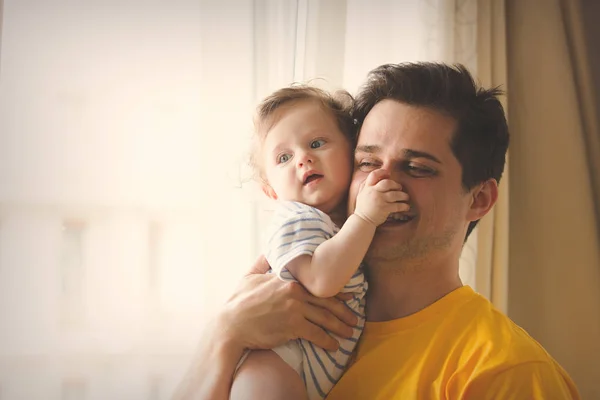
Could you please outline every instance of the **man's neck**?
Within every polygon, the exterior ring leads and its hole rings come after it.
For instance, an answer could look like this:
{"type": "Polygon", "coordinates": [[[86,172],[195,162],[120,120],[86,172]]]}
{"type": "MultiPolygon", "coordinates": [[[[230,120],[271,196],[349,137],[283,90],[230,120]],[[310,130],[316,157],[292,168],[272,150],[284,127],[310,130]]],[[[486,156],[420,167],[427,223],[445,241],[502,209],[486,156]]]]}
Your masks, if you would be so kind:
{"type": "Polygon", "coordinates": [[[404,317],[415,313],[425,308],[459,287],[463,286],[458,274],[458,259],[455,265],[439,264],[431,263],[426,266],[421,262],[412,266],[403,264],[402,267],[378,264],[368,267],[368,275],[369,289],[367,297],[367,320],[371,322],[387,321],[404,317]]]}

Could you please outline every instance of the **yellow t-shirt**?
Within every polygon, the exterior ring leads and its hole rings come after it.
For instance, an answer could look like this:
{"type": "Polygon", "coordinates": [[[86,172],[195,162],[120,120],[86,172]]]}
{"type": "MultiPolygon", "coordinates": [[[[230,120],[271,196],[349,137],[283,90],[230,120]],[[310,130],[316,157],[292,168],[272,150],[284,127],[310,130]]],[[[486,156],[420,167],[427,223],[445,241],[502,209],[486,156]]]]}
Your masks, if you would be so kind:
{"type": "Polygon", "coordinates": [[[523,330],[495,308],[488,300],[476,293],[467,285],[450,293],[432,305],[410,316],[386,322],[367,322],[358,346],[355,360],[329,394],[326,400],[469,399],[485,400],[528,399],[579,399],[577,389],[569,376],[543,348],[523,330]]]}

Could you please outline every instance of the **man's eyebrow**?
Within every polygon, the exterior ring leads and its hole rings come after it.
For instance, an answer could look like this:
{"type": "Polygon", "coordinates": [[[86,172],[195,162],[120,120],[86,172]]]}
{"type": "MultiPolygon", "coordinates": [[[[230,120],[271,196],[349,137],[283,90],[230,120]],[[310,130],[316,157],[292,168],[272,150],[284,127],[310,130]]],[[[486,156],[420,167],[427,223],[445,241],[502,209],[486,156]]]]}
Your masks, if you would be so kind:
{"type": "Polygon", "coordinates": [[[442,164],[440,160],[431,154],[425,152],[409,149],[405,149],[404,148],[403,153],[405,157],[410,159],[415,158],[425,158],[433,161],[437,163],[442,164]]]}
{"type": "MultiPolygon", "coordinates": [[[[402,152],[404,157],[409,159],[418,158],[425,158],[433,161],[437,163],[442,164],[442,162],[436,157],[429,153],[421,151],[409,149],[404,149],[402,152]]],[[[379,153],[382,150],[382,146],[376,145],[357,145],[355,152],[357,153],[359,152],[371,154],[379,153]]]]}
{"type": "Polygon", "coordinates": [[[381,150],[381,146],[375,145],[358,145],[356,148],[355,152],[374,153],[376,153],[380,151],[381,150]]]}

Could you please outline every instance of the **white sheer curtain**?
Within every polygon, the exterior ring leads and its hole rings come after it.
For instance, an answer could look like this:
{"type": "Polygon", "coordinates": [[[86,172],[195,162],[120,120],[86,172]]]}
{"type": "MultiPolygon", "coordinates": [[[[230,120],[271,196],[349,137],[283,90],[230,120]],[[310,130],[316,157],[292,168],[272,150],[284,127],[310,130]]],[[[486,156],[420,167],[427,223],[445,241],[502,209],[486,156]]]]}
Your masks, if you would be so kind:
{"type": "Polygon", "coordinates": [[[257,215],[253,195],[242,187],[243,164],[255,100],[275,88],[293,81],[297,2],[175,0],[171,2],[131,0],[4,0],[2,4],[2,44],[0,56],[0,332],[0,398],[5,399],[166,399],[179,379],[196,344],[206,315],[223,301],[256,254],[257,215]]]}
{"type": "MultiPolygon", "coordinates": [[[[0,328],[0,398],[5,399],[99,399],[168,398],[195,346],[205,318],[224,300],[243,271],[260,251],[259,238],[269,207],[244,179],[248,176],[244,163],[255,102],[276,88],[296,81],[325,78],[314,82],[328,88],[345,88],[354,93],[370,69],[382,63],[421,60],[462,61],[474,70],[474,1],[253,0],[174,0],[169,2],[132,0],[3,0],[2,5],[2,45],[0,49],[0,328]]],[[[468,245],[460,272],[467,283],[475,283],[475,237],[468,245]]]]}

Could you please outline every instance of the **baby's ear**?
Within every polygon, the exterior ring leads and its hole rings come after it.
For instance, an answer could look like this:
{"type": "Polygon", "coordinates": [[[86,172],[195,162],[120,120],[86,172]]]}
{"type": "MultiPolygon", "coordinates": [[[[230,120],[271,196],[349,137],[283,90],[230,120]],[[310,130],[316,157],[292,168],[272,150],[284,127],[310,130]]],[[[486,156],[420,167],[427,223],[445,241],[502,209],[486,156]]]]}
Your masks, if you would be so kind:
{"type": "Polygon", "coordinates": [[[265,183],[263,183],[262,186],[262,190],[270,199],[277,200],[277,195],[271,186],[265,183]]]}

